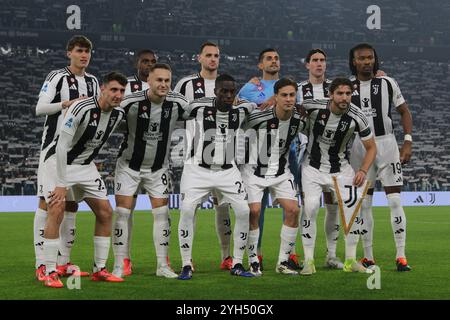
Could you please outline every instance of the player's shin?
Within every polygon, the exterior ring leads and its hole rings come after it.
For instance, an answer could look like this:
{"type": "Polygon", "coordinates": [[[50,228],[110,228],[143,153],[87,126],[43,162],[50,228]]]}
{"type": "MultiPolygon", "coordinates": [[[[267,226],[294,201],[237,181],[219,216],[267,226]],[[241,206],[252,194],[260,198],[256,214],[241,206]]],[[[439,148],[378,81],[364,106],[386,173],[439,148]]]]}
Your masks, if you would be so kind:
{"type": "Polygon", "coordinates": [[[110,237],[96,236],[94,236],[94,262],[95,264],[93,270],[94,273],[99,271],[103,268],[105,268],[109,252],[110,245],[111,239],[110,237]]]}
{"type": "Polygon", "coordinates": [[[44,239],[43,234],[44,236],[44,230],[47,218],[47,211],[42,209],[38,208],[35,213],[33,226],[34,232],[34,244],[36,263],[36,269],[41,265],[45,264],[44,257],[43,247],[44,239]]]}
{"type": "Polygon", "coordinates": [[[292,249],[295,245],[298,229],[298,227],[290,227],[283,224],[282,226],[280,235],[281,241],[278,260],[278,264],[282,263],[280,262],[288,261],[289,257],[290,254],[292,249]]]}
{"type": "Polygon", "coordinates": [[[258,261],[257,252],[257,246],[260,232],[258,227],[257,229],[249,231],[249,237],[247,245],[248,259],[250,264],[254,262],[260,262],[258,261]]]}
{"type": "Polygon", "coordinates": [[[315,244],[317,228],[316,221],[320,203],[320,199],[315,197],[310,197],[306,196],[303,210],[304,210],[303,218],[301,228],[302,226],[302,240],[305,258],[305,261],[314,260],[314,256],[315,244]]]}
{"type": "Polygon", "coordinates": [[[170,232],[171,234],[169,219],[169,210],[167,205],[156,208],[153,208],[152,213],[154,218],[153,231],[153,239],[157,260],[158,267],[167,266],[167,262],[168,250],[170,242],[170,232]]]}
{"type": "Polygon", "coordinates": [[[387,195],[388,204],[390,208],[391,214],[391,223],[395,242],[397,251],[396,258],[405,258],[406,230],[406,218],[401,202],[400,193],[392,193],[387,195]]]}
{"type": "Polygon", "coordinates": [[[43,253],[45,262],[46,270],[46,275],[49,275],[51,273],[56,271],[56,265],[57,261],[58,251],[60,241],[59,237],[55,239],[44,239],[43,248],[43,253]]]}
{"type": "Polygon", "coordinates": [[[367,232],[361,236],[364,250],[364,257],[370,260],[374,260],[373,253],[373,230],[374,224],[372,210],[372,205],[373,197],[374,196],[367,194],[364,199],[362,203],[361,210],[361,215],[364,221],[364,228],[367,232]]]}
{"type": "Polygon", "coordinates": [[[231,222],[229,210],[229,206],[226,202],[226,204],[218,205],[215,207],[216,213],[216,229],[220,244],[221,248],[222,260],[232,255],[230,253],[231,229],[231,222]]]}
{"type": "Polygon", "coordinates": [[[60,238],[59,253],[57,261],[57,265],[61,266],[65,265],[70,262],[70,257],[72,248],[75,240],[76,230],[76,212],[72,212],[64,211],[64,218],[60,226],[60,238]]]}
{"type": "Polygon", "coordinates": [[[196,204],[191,204],[184,200],[180,213],[180,219],[178,227],[178,232],[180,251],[181,256],[182,260],[182,266],[192,266],[192,248],[194,228],[194,223],[196,204]]]}
{"type": "Polygon", "coordinates": [[[249,226],[249,219],[250,211],[247,202],[237,203],[238,204],[233,205],[233,209],[235,214],[235,219],[234,234],[233,238],[234,242],[233,259],[233,267],[237,264],[242,264],[244,254],[247,244],[248,240],[249,226]]]}
{"type": "Polygon", "coordinates": [[[115,259],[114,264],[114,268],[123,267],[123,261],[127,254],[128,242],[128,222],[130,215],[131,210],[121,207],[117,207],[115,211],[116,215],[116,218],[113,230],[113,250],[115,259]]]}
{"type": "Polygon", "coordinates": [[[337,243],[339,235],[339,223],[338,206],[335,204],[326,204],[326,213],[324,223],[325,232],[327,241],[327,257],[332,258],[336,257],[336,251],[337,243]]]}

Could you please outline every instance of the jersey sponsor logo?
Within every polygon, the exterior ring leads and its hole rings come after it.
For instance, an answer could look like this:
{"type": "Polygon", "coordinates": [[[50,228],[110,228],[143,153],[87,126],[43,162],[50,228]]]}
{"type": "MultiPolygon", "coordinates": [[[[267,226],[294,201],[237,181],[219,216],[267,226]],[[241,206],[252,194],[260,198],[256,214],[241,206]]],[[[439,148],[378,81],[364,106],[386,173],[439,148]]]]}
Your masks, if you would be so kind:
{"type": "Polygon", "coordinates": [[[226,129],[227,129],[228,125],[224,123],[222,123],[218,126],[222,134],[224,134],[226,129]]]}
{"type": "Polygon", "coordinates": [[[97,126],[97,122],[98,121],[94,120],[88,124],[90,125],[88,126],[97,126]]]}
{"type": "Polygon", "coordinates": [[[334,140],[334,136],[335,132],[334,130],[326,129],[324,131],[324,136],[322,136],[318,137],[319,142],[330,146],[334,146],[336,142],[334,140]]]}
{"type": "Polygon", "coordinates": [[[198,94],[202,94],[205,92],[201,89],[203,88],[199,88],[195,90],[195,93],[198,94]]]}
{"type": "Polygon", "coordinates": [[[154,123],[150,123],[150,131],[155,132],[160,130],[158,130],[159,128],[159,124],[156,122],[152,122],[154,123]]]}
{"type": "Polygon", "coordinates": [[[73,84],[68,88],[71,90],[77,90],[77,86],[74,84],[73,84]]]}
{"type": "Polygon", "coordinates": [[[65,127],[70,128],[72,128],[73,124],[73,118],[70,118],[66,121],[65,126],[65,127]]]}

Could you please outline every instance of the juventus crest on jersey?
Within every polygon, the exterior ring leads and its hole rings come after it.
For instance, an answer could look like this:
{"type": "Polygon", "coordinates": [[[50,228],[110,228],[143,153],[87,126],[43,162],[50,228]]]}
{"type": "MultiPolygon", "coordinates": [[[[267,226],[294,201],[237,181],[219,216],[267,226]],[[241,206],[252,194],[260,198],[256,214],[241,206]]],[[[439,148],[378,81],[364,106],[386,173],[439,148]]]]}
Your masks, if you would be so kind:
{"type": "Polygon", "coordinates": [[[130,168],[136,171],[140,171],[142,169],[155,171],[168,166],[168,162],[169,144],[176,120],[183,120],[183,115],[188,105],[186,98],[180,94],[175,92],[170,92],[161,104],[155,104],[151,102],[148,96],[148,90],[136,92],[126,97],[121,104],[126,114],[127,124],[127,131],[119,153],[119,157],[129,164],[130,168]]]}
{"type": "Polygon", "coordinates": [[[376,77],[368,81],[361,81],[352,76],[351,80],[353,85],[352,99],[352,103],[359,108],[369,121],[369,124],[376,137],[394,133],[391,112],[391,106],[398,107],[405,102],[397,82],[392,78],[385,76],[381,77],[376,77]]]}
{"type": "Polygon", "coordinates": [[[325,100],[315,100],[309,103],[308,115],[305,134],[308,136],[307,155],[304,162],[319,170],[329,173],[336,173],[341,171],[341,167],[348,164],[348,160],[346,151],[347,145],[354,133],[358,133],[362,140],[366,140],[373,137],[367,119],[361,111],[355,106],[351,104],[345,113],[337,115],[330,111],[329,101],[325,100]]]}
{"type": "MultiPolygon", "coordinates": [[[[84,96],[90,97],[99,95],[100,90],[98,81],[95,76],[87,73],[83,76],[77,76],[72,73],[68,67],[51,71],[46,78],[39,95],[38,105],[42,103],[45,104],[62,102],[63,101],[72,100],[84,96]]],[[[42,139],[41,152],[47,149],[57,135],[64,117],[61,111],[46,116],[46,117],[42,139]]]]}
{"type": "Polygon", "coordinates": [[[249,164],[252,165],[254,175],[261,177],[268,176],[279,176],[283,174],[288,166],[288,156],[291,143],[298,133],[304,129],[306,123],[301,118],[300,114],[295,111],[289,120],[281,120],[276,116],[275,107],[265,111],[256,111],[249,116],[246,125],[245,123],[246,135],[250,140],[249,153],[249,164]]]}
{"type": "MultiPolygon", "coordinates": [[[[233,106],[228,112],[223,112],[217,109],[216,104],[216,98],[203,98],[195,100],[189,104],[188,112],[189,118],[194,119],[196,124],[195,126],[194,141],[191,162],[206,168],[212,169],[216,168],[227,169],[231,168],[235,163],[237,144],[240,137],[240,128],[247,115],[256,108],[256,104],[246,102],[233,106]]],[[[242,144],[244,137],[242,134],[242,144]]]]}
{"type": "MultiPolygon", "coordinates": [[[[123,118],[125,114],[121,108],[115,108],[110,112],[103,112],[99,105],[96,96],[73,104],[69,109],[62,125],[61,130],[73,136],[72,144],[67,153],[67,165],[76,164],[86,165],[91,163],[107,140],[123,118]]],[[[57,140],[55,138],[55,144],[51,147],[46,156],[46,159],[54,153],[57,140]]]]}

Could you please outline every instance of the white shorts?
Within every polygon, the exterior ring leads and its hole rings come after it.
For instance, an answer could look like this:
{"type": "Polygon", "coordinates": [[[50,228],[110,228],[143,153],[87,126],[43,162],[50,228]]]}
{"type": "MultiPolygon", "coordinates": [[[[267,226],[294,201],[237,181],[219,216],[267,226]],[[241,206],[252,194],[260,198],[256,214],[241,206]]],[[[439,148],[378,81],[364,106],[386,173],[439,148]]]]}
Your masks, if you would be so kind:
{"type": "MultiPolygon", "coordinates": [[[[49,202],[49,195],[53,192],[55,188],[57,183],[56,174],[56,156],[52,156],[43,162],[41,158],[38,169],[37,180],[38,185],[37,192],[37,196],[44,198],[47,203],[49,202]]],[[[75,200],[72,188],[69,188],[66,194],[66,201],[73,201],[75,200]]]]}
{"type": "Polygon", "coordinates": [[[73,192],[74,197],[77,202],[81,201],[85,198],[93,198],[103,200],[108,200],[106,186],[99,173],[95,165],[92,161],[89,165],[81,165],[77,164],[67,165],[66,174],[67,187],[71,187],[73,192]]]}
{"type": "MultiPolygon", "coordinates": [[[[376,179],[380,180],[383,186],[403,186],[402,167],[400,161],[399,149],[394,134],[376,137],[375,138],[377,149],[377,154],[375,159],[366,176],[368,180],[375,182],[376,179]]],[[[355,137],[351,151],[350,162],[355,171],[359,170],[365,154],[365,149],[360,139],[355,137]]]]}
{"type": "Polygon", "coordinates": [[[288,171],[281,175],[277,177],[259,177],[248,171],[248,169],[244,169],[244,182],[248,192],[248,203],[261,203],[262,198],[264,193],[264,189],[268,188],[274,203],[279,199],[285,199],[297,201],[297,197],[298,191],[295,185],[294,180],[292,173],[288,171]]]}
{"type": "Polygon", "coordinates": [[[305,202],[309,200],[314,199],[313,201],[320,201],[321,196],[322,192],[327,192],[331,191],[333,198],[333,202],[336,203],[335,189],[332,177],[335,176],[339,176],[354,177],[355,173],[350,165],[346,165],[341,168],[341,172],[333,173],[334,174],[322,172],[315,168],[309,165],[304,164],[302,167],[302,185],[305,201],[305,202]]]}
{"type": "Polygon", "coordinates": [[[168,198],[168,196],[171,191],[171,187],[170,176],[168,172],[168,168],[162,168],[154,172],[150,170],[144,170],[136,171],[130,168],[126,162],[120,158],[117,162],[115,173],[115,195],[134,196],[138,191],[140,186],[153,198],[168,198]]]}
{"type": "Polygon", "coordinates": [[[213,170],[205,168],[195,164],[185,164],[180,184],[181,197],[183,201],[189,201],[195,204],[199,204],[208,196],[210,191],[217,198],[219,206],[225,203],[241,205],[243,200],[247,204],[247,193],[239,171],[236,167],[225,170],[213,170]]]}

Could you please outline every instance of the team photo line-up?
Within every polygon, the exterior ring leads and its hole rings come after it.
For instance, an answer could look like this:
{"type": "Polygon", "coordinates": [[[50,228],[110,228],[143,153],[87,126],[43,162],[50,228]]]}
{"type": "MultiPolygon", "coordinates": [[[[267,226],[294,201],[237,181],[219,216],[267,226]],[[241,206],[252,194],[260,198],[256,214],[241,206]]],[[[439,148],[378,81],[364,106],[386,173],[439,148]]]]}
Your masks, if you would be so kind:
{"type": "Polygon", "coordinates": [[[34,220],[35,276],[47,287],[62,288],[61,276],[90,276],[93,281],[120,282],[133,273],[130,245],[133,227],[133,213],[139,191],[143,189],[149,196],[153,218],[153,239],[157,261],[156,276],[189,281],[195,272],[192,257],[193,238],[196,228],[196,211],[201,203],[212,194],[214,203],[216,227],[222,257],[220,268],[240,277],[260,277],[263,273],[262,240],[265,210],[270,196],[283,210],[279,252],[275,272],[285,275],[312,275],[316,273],[314,256],[317,227],[316,222],[322,196],[326,210],[324,227],[327,247],[326,266],[346,272],[372,273],[374,268],[372,200],[375,180],[381,180],[390,208],[392,229],[396,247],[395,268],[401,272],[411,270],[405,255],[406,219],[401,203],[402,165],[410,160],[412,148],[412,117],[396,81],[380,70],[376,50],[367,43],[358,44],[349,51],[350,74],[330,79],[326,78],[327,55],[322,49],[311,49],[304,60],[310,78],[300,82],[280,76],[280,57],[276,49],[267,48],[259,54],[257,67],[262,74],[251,79],[240,90],[232,75],[219,72],[220,48],[212,42],[205,42],[197,53],[201,71],[183,78],[172,88],[172,70],[168,64],[158,63],[155,51],[144,49],[135,54],[136,75],[127,77],[116,71],[107,72],[100,84],[95,76],[87,72],[93,45],[85,36],[76,35],[69,40],[66,47],[69,66],[51,71],[44,81],[36,107],[36,116],[45,116],[38,171],[38,193],[39,201],[34,220]],[[93,273],[83,271],[70,261],[76,233],[76,213],[80,201],[85,201],[95,215],[93,273]],[[169,166],[172,151],[183,155],[184,163],[180,184],[181,199],[180,218],[177,231],[182,264],[178,274],[172,269],[168,253],[172,229],[167,199],[172,190],[169,166]],[[124,134],[114,173],[115,209],[110,206],[105,185],[94,161],[111,134],[116,131],[124,134]],[[344,221],[345,257],[344,263],[335,254],[343,217],[341,191],[337,181],[346,181],[359,200],[350,224],[344,221]],[[405,140],[398,146],[393,129],[392,108],[399,112],[405,140]],[[304,261],[300,264],[295,244],[299,232],[302,240],[304,261]],[[112,240],[114,266],[111,273],[105,268],[112,240]],[[356,253],[360,237],[365,257],[357,260],[356,253]],[[232,231],[230,212],[232,207],[235,219],[232,231]],[[245,252],[249,266],[244,267],[245,252]]]}

